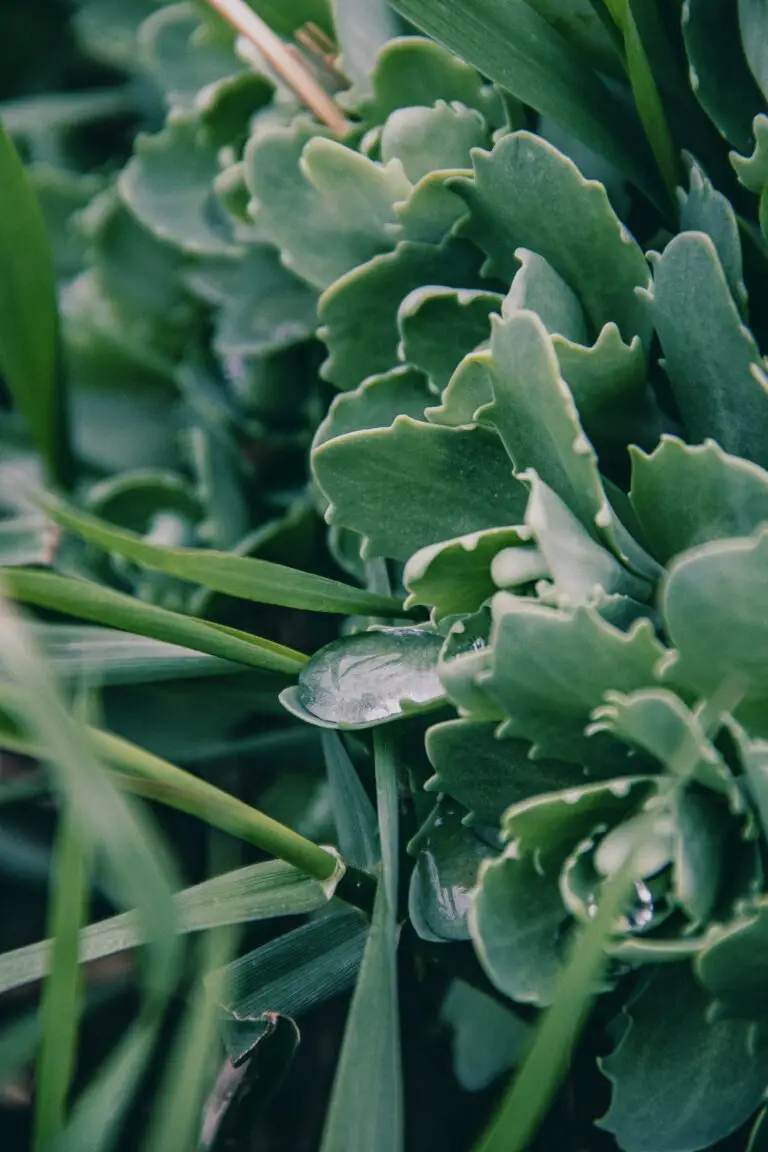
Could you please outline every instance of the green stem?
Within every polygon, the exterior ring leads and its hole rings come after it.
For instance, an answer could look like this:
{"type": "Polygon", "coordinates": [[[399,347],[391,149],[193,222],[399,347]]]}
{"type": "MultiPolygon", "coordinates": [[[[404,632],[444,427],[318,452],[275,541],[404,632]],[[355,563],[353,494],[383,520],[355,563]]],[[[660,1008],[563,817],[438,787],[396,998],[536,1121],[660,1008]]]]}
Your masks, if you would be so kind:
{"type": "Polygon", "coordinates": [[[144,795],[200,818],[220,829],[249,842],[320,881],[329,880],[338,869],[338,860],[333,854],[228,793],[121,738],[97,729],[88,728],[89,736],[96,750],[110,766],[127,775],[128,785],[144,795]]]}

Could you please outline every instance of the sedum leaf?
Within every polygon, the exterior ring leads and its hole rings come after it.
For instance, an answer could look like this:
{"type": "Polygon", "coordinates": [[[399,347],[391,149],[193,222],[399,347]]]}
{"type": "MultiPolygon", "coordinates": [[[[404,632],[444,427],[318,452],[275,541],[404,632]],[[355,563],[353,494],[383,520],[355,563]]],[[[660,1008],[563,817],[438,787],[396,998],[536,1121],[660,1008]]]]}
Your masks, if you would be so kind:
{"type": "Polygon", "coordinates": [[[751,155],[747,156],[741,155],[737,152],[730,152],[730,160],[740,182],[751,191],[759,195],[768,180],[768,117],[763,112],[754,117],[752,128],[754,139],[754,148],[751,155]]]}
{"type": "Polygon", "coordinates": [[[410,106],[397,109],[388,116],[381,133],[380,148],[382,162],[399,160],[408,179],[414,185],[432,171],[469,168],[471,150],[476,147],[487,147],[490,142],[490,132],[482,114],[471,108],[467,108],[456,102],[449,104],[439,99],[432,107],[410,106]]]}
{"type": "Polygon", "coordinates": [[[426,373],[433,389],[441,392],[448,384],[460,361],[489,338],[491,313],[500,310],[502,299],[498,294],[479,290],[458,290],[445,288],[423,287],[413,291],[403,301],[398,312],[398,324],[401,340],[400,352],[404,361],[417,367],[426,373]]]}
{"type": "Polygon", "coordinates": [[[371,78],[372,93],[357,110],[367,124],[382,125],[397,109],[415,107],[432,107],[439,101],[460,104],[484,114],[492,104],[492,98],[478,72],[435,42],[417,35],[392,39],[380,51],[371,78]]]}
{"type": "Polygon", "coordinates": [[[300,675],[296,697],[303,709],[327,723],[344,728],[353,728],[400,718],[406,713],[432,707],[443,699],[443,691],[437,670],[437,662],[443,640],[439,635],[416,628],[381,628],[333,641],[313,656],[300,675]]]}
{"type": "Polygon", "coordinates": [[[626,341],[638,334],[645,345],[649,341],[651,321],[646,302],[637,295],[635,288],[649,286],[650,276],[641,248],[615,215],[602,184],[586,180],[573,162],[547,142],[523,130],[502,138],[490,153],[474,152],[475,180],[459,178],[452,184],[466,202],[471,215],[461,231],[474,240],[488,256],[488,270],[510,283],[517,269],[516,249],[530,249],[545,259],[577,296],[592,327],[598,333],[607,322],[615,321],[626,341]],[[610,284],[604,275],[607,266],[612,268],[610,284]]]}
{"type": "Polygon", "coordinates": [[[743,311],[746,301],[746,290],[743,280],[743,264],[737,217],[729,200],[716,189],[693,158],[688,158],[689,188],[687,192],[678,188],[678,199],[680,204],[679,227],[681,232],[702,232],[708,235],[715,246],[719,259],[735,301],[743,311]]]}
{"type": "Polygon", "coordinates": [[[429,727],[426,738],[426,751],[435,774],[425,785],[427,791],[447,794],[470,811],[463,821],[471,826],[495,827],[500,823],[503,812],[512,805],[534,796],[559,790],[582,782],[583,773],[572,764],[554,760],[532,760],[530,756],[531,746],[525,741],[514,739],[502,739],[496,736],[497,724],[472,722],[465,720],[450,720],[429,727]]]}
{"type": "Polygon", "coordinates": [[[746,61],[739,31],[738,3],[728,4],[718,0],[684,0],[682,29],[689,63],[691,86],[699,102],[720,132],[733,147],[746,151],[751,145],[751,125],[753,116],[764,109],[765,102],[746,61]]]}
{"type": "Polygon", "coordinates": [[[417,856],[415,867],[411,875],[409,899],[409,915],[417,934],[423,939],[434,942],[469,940],[470,936],[467,920],[472,892],[476,883],[479,865],[494,854],[487,843],[462,824],[462,812],[459,807],[441,799],[410,845],[409,851],[417,856]]]}
{"type": "Polygon", "coordinates": [[[194,121],[180,119],[172,121],[157,135],[140,135],[136,141],[134,154],[119,178],[118,187],[123,201],[140,223],[159,239],[190,255],[203,256],[234,255],[239,251],[222,216],[218,222],[212,210],[213,199],[212,186],[219,169],[215,147],[206,143],[194,121]],[[179,183],[178,171],[186,173],[183,184],[179,183]]]}
{"type": "MultiPolygon", "coordinates": [[[[606,690],[631,691],[654,683],[654,667],[664,652],[647,620],[638,620],[626,634],[604,621],[594,608],[578,608],[569,612],[547,607],[500,591],[494,599],[493,661],[491,674],[483,685],[502,705],[508,717],[505,733],[532,741],[535,756],[548,756],[579,761],[583,756],[590,757],[590,743],[582,737],[592,710],[599,705],[606,690]]],[[[600,752],[597,741],[592,749],[595,756],[600,752]]]]}
{"type": "Polygon", "coordinates": [[[567,916],[559,890],[557,870],[544,873],[530,855],[519,855],[512,844],[497,860],[483,864],[469,914],[469,925],[476,953],[488,977],[499,990],[517,1002],[543,1006],[551,1003],[562,962],[558,945],[567,916]]]}
{"type": "Polygon", "coordinates": [[[421,420],[430,397],[426,380],[423,373],[408,366],[400,366],[386,373],[369,377],[353,391],[337,395],[332,402],[325,418],[319,426],[313,442],[314,449],[342,435],[374,428],[388,428],[400,414],[409,416],[416,420],[421,420]]]}
{"type": "Polygon", "coordinates": [[[368,95],[372,76],[379,53],[400,32],[400,21],[385,0],[347,0],[332,0],[333,21],[340,52],[338,63],[343,72],[353,84],[355,96],[368,95]]]}
{"type": "Polygon", "coordinates": [[[318,128],[299,120],[291,129],[273,128],[253,136],[245,152],[245,176],[253,200],[252,209],[262,234],[280,249],[284,265],[314,288],[322,290],[354,268],[393,247],[392,231],[397,222],[393,204],[407,197],[412,186],[398,160],[383,165],[338,142],[318,134],[318,128]]]}
{"type": "Polygon", "coordinates": [[[750,461],[725,453],[715,441],[707,439],[703,445],[686,445],[679,438],[665,435],[651,456],[632,447],[632,483],[630,497],[645,537],[656,558],[664,564],[686,550],[711,541],[749,535],[768,519],[768,473],[750,461]]]}
{"type": "Polygon", "coordinates": [[[768,1046],[754,1034],[754,1025],[739,1021],[708,1022],[709,1000],[686,964],[661,965],[640,994],[625,1009],[625,1032],[615,1051],[600,1063],[613,1086],[611,1107],[599,1125],[614,1135],[625,1152],[696,1152],[708,1149],[742,1125],[761,1103],[768,1066],[768,1046]],[[689,1075],[694,1062],[697,1076],[689,1075]]]}
{"type": "Polygon", "coordinates": [[[522,542],[520,531],[516,528],[500,528],[488,529],[429,546],[414,554],[407,562],[402,580],[410,594],[405,604],[408,608],[421,604],[430,606],[435,622],[455,614],[476,612],[496,590],[492,570],[493,561],[503,549],[513,548],[522,542]]]}
{"type": "Polygon", "coordinates": [[[495,435],[483,429],[449,428],[420,422],[400,415],[390,427],[348,434],[321,446],[313,454],[313,470],[319,485],[331,503],[330,522],[351,528],[367,538],[365,554],[405,560],[422,547],[472,532],[520,522],[524,514],[525,488],[513,477],[508,456],[495,435]],[[382,484],[386,485],[388,505],[381,505],[382,484]],[[429,502],[423,498],[424,485],[429,484],[429,502]]]}
{"type": "Polygon", "coordinates": [[[738,0],[738,15],[742,46],[752,73],[762,91],[764,97],[768,100],[768,15],[759,0],[738,0]]]}
{"type": "Polygon", "coordinates": [[[441,1009],[441,1020],[448,1024],[453,1032],[452,1048],[454,1076],[465,1091],[474,1092],[481,1091],[517,1064],[526,1047],[529,1035],[528,1025],[519,1017],[495,1000],[462,981],[452,982],[441,1009]]]}
{"type": "Polygon", "coordinates": [[[449,237],[440,245],[401,240],[395,249],[353,269],[334,283],[321,297],[318,310],[320,325],[319,334],[328,347],[329,356],[322,369],[323,376],[341,389],[352,389],[370,375],[386,372],[398,363],[399,334],[397,323],[400,306],[410,292],[427,284],[455,287],[472,287],[479,282],[479,256],[473,245],[449,237]]]}
{"type": "Polygon", "coordinates": [[[768,902],[762,897],[729,924],[713,924],[705,938],[704,945],[695,961],[695,972],[708,994],[716,1000],[717,1016],[749,1020],[764,1016],[768,1010],[766,950],[768,939],[768,902]]]}
{"type": "Polygon", "coordinates": [[[762,607],[768,594],[768,533],[763,531],[753,538],[714,541],[684,553],[672,564],[662,586],[662,610],[670,640],[676,650],[665,661],[664,678],[682,684],[703,696],[711,696],[723,683],[732,684],[734,690],[742,694],[744,702],[736,711],[738,717],[746,710],[754,720],[760,733],[766,732],[765,722],[760,719],[768,694],[768,662],[762,638],[766,617],[762,607]]]}
{"type": "Polygon", "coordinates": [[[711,435],[725,451],[752,460],[758,464],[768,464],[768,386],[761,371],[762,361],[753,336],[742,323],[714,245],[708,236],[695,232],[676,235],[655,263],[651,310],[664,352],[665,368],[691,440],[698,443],[711,435]]]}
{"type": "Polygon", "coordinates": [[[192,3],[181,2],[168,5],[148,16],[139,29],[139,41],[150,75],[163,89],[170,109],[174,114],[194,111],[199,91],[237,73],[245,71],[245,67],[235,54],[233,44],[221,38],[201,35],[204,30],[199,12],[192,3]]]}

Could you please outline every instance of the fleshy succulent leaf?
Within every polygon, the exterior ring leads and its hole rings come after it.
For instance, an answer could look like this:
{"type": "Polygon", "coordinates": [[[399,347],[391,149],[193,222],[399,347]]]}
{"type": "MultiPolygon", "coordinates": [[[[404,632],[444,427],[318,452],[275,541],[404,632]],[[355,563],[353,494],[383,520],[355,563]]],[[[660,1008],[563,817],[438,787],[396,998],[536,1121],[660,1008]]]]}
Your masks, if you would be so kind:
{"type": "Polygon", "coordinates": [[[491,313],[500,310],[501,298],[498,294],[479,290],[465,290],[424,287],[409,293],[400,306],[398,320],[401,342],[401,354],[404,361],[420,368],[428,375],[431,386],[440,393],[445,389],[461,360],[489,338],[491,313]]]}
{"type": "Polygon", "coordinates": [[[497,589],[490,570],[494,559],[502,549],[512,548],[521,543],[520,532],[514,527],[500,527],[485,530],[428,546],[411,556],[404,570],[403,581],[410,594],[405,607],[421,604],[431,607],[436,623],[448,616],[476,612],[497,589]]]}

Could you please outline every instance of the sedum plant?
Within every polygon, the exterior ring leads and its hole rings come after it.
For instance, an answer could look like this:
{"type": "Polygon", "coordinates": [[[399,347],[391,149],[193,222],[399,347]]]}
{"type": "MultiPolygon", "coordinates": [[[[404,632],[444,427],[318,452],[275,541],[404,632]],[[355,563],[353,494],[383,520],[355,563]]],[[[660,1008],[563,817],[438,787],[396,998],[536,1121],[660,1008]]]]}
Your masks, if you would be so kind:
{"type": "MultiPolygon", "coordinates": [[[[515,0],[397,0],[397,6],[336,4],[255,5],[281,37],[315,45],[310,81],[337,97],[303,109],[285,71],[220,21],[238,6],[159,6],[139,27],[145,69],[165,95],[165,117],[78,218],[85,241],[60,294],[61,336],[75,437],[63,437],[61,377],[0,335],[2,372],[59,489],[22,514],[39,551],[5,560],[7,596],[58,618],[37,628],[53,652],[69,616],[143,637],[112,675],[154,684],[162,665],[224,674],[223,659],[249,667],[236,716],[262,709],[261,724],[321,747],[333,826],[329,850],[162,759],[122,717],[72,734],[138,792],[186,809],[281,859],[171,896],[180,932],[292,913],[312,913],[303,925],[210,972],[190,1019],[221,1023],[231,1108],[207,1108],[202,1146],[225,1140],[268,1041],[282,1069],[295,1047],[294,1017],[355,985],[325,1123],[322,1152],[405,1148],[397,977],[417,963],[454,1038],[454,1075],[475,1090],[517,1067],[516,1080],[478,1145],[483,1152],[530,1148],[564,1076],[575,1100],[561,1145],[653,1152],[762,1148],[768,1129],[761,1106],[768,1080],[765,862],[768,804],[764,599],[768,580],[768,384],[766,364],[768,14],[760,3],[515,0]],[[145,459],[89,455],[82,432],[94,372],[117,390],[99,411],[108,425],[124,403],[133,420],[152,371],[165,377],[172,412],[152,427],[183,450],[175,472],[147,472],[145,459]],[[53,522],[63,534],[52,553],[40,533],[53,522]],[[273,721],[276,697],[299,725],[273,721]]],[[[9,669],[7,744],[63,761],[28,695],[34,676],[9,669]]],[[[0,958],[3,988],[43,974],[46,951],[36,945],[0,958]]],[[[123,918],[84,930],[91,958],[125,947],[123,918]]],[[[39,236],[34,207],[9,154],[31,236],[39,236]]],[[[103,670],[115,635],[87,631],[103,670]]],[[[146,451],[146,438],[126,435],[125,452],[146,451]]],[[[74,855],[63,816],[61,856],[74,855]]],[[[21,513],[5,525],[15,542],[21,513]]]]}

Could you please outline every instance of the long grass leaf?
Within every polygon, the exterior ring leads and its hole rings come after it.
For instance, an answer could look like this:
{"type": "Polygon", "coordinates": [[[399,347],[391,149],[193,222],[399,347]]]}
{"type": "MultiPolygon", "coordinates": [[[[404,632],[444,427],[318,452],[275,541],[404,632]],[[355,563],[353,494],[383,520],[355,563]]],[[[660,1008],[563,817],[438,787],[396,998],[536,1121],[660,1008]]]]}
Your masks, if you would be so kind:
{"type": "Polygon", "coordinates": [[[354,765],[338,733],[331,730],[322,730],[321,737],[327,771],[329,787],[340,852],[345,862],[367,871],[373,870],[379,859],[378,844],[378,829],[376,813],[360,780],[354,765]]]}
{"type": "MultiPolygon", "coordinates": [[[[333,897],[341,873],[323,884],[281,861],[270,861],[235,870],[176,893],[172,900],[173,917],[169,921],[180,934],[199,932],[218,927],[285,916],[306,914],[322,907],[333,897]]],[[[139,946],[147,943],[147,929],[138,912],[129,911],[88,926],[80,932],[79,955],[81,964],[139,946]]],[[[45,940],[0,955],[0,993],[32,983],[44,977],[50,969],[52,941],[45,940]]]]}
{"type": "Polygon", "coordinates": [[[63,381],[58,362],[58,321],[53,261],[41,210],[17,152],[4,126],[0,122],[0,368],[19,410],[23,415],[54,482],[66,485],[71,477],[71,454],[69,444],[63,381]]]}
{"type": "Polygon", "coordinates": [[[221,628],[142,601],[100,585],[44,572],[15,569],[2,571],[0,588],[15,601],[174,644],[257,668],[295,675],[308,660],[303,654],[244,632],[221,628]]]}
{"type": "Polygon", "coordinates": [[[148,543],[135,534],[119,528],[51,497],[44,497],[40,502],[44,510],[55,522],[91,544],[143,566],[200,585],[213,591],[254,602],[324,613],[385,615],[402,614],[402,603],[390,597],[381,596],[323,577],[267,561],[208,550],[164,546],[148,543]]]}
{"type": "Polygon", "coordinates": [[[81,1004],[81,973],[78,960],[78,936],[85,917],[87,902],[88,853],[81,829],[66,807],[60,818],[56,857],[51,877],[51,902],[50,925],[53,939],[50,977],[46,979],[41,1003],[42,1039],[36,1069],[34,1147],[41,1152],[51,1147],[64,1127],[66,1099],[74,1069],[81,1004]]]}
{"type": "Polygon", "coordinates": [[[382,878],[378,886],[371,927],[347,1022],[324,1133],[322,1152],[402,1152],[404,1137],[401,1058],[396,960],[397,939],[396,906],[398,863],[397,769],[393,738],[386,730],[379,729],[374,732],[377,801],[382,853],[382,878]]]}

